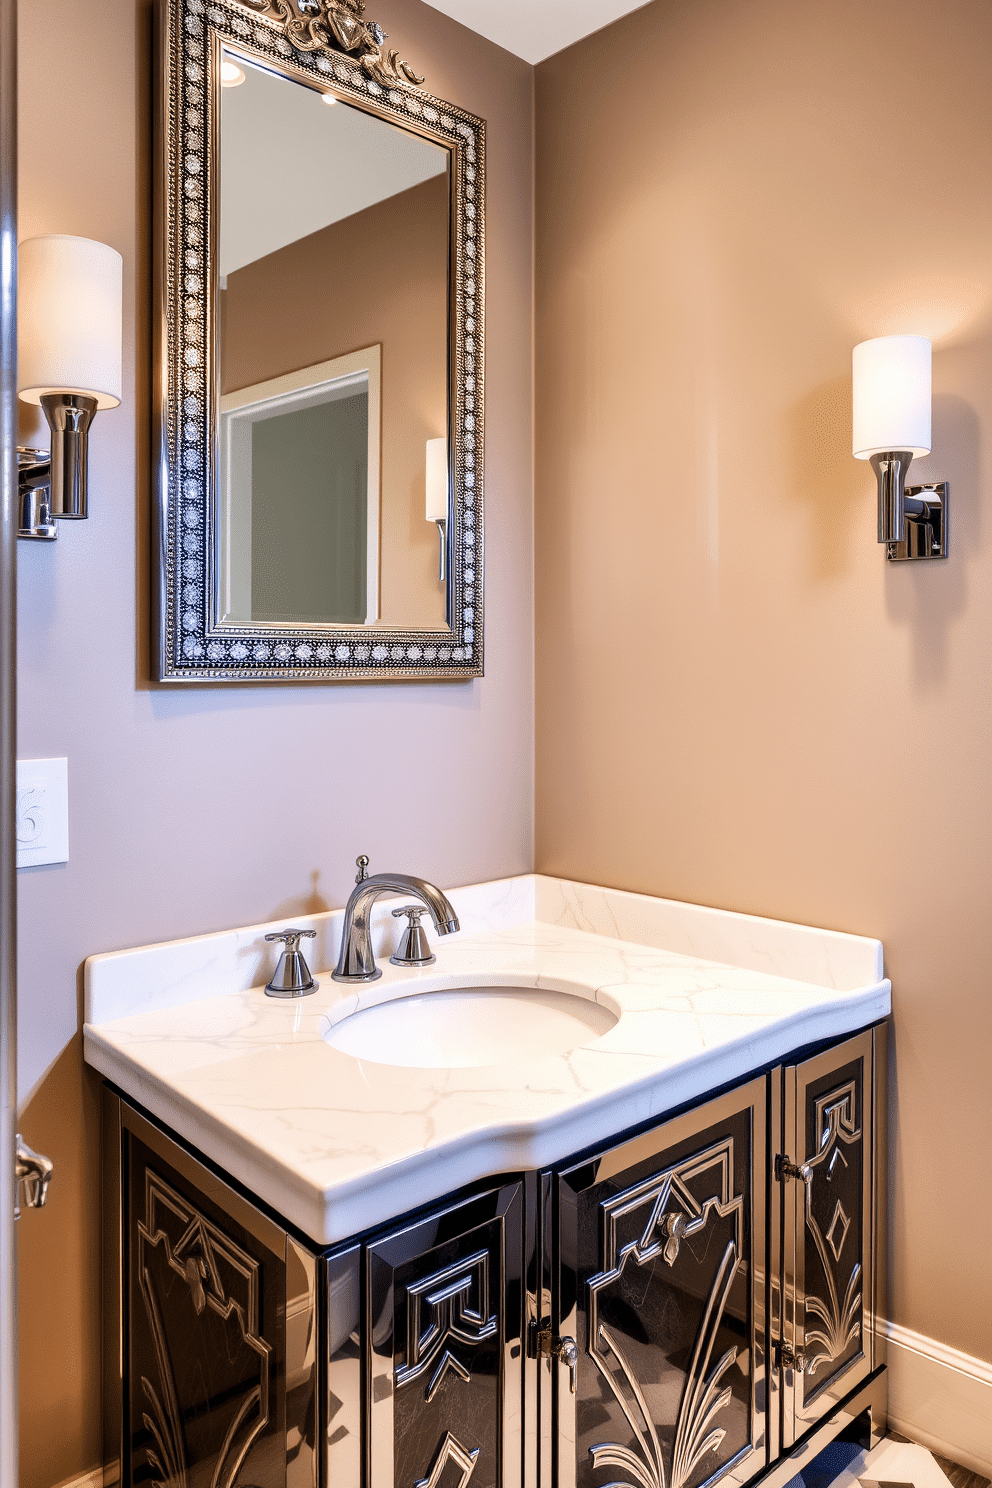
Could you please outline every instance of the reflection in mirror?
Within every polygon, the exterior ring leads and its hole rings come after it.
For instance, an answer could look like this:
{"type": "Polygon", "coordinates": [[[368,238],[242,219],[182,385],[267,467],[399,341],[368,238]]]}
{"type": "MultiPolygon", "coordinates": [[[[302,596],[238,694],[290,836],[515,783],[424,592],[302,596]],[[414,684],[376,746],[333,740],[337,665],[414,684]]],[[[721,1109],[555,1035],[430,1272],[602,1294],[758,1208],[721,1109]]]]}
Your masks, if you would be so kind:
{"type": "MultiPolygon", "coordinates": [[[[439,560],[438,475],[428,489],[429,444],[448,450],[449,355],[450,150],[324,93],[224,52],[221,89],[218,335],[220,456],[217,534],[217,615],[221,625],[328,625],[437,630],[447,627],[447,592],[439,560]]],[[[449,483],[445,456],[440,483],[445,504],[449,483]]]]}

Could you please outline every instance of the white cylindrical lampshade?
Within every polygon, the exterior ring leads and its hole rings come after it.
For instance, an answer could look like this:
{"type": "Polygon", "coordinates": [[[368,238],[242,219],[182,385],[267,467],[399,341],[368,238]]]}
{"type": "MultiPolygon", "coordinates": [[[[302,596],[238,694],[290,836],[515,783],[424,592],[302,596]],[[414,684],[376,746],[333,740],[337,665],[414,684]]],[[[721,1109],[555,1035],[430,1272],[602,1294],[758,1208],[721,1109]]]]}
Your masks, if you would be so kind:
{"type": "Polygon", "coordinates": [[[868,460],[872,455],[903,451],[919,456],[931,451],[931,341],[923,336],[898,335],[867,340],[855,346],[853,353],[853,452],[856,458],[868,460]]]}
{"type": "Polygon", "coordinates": [[[36,405],[46,393],[72,393],[96,398],[98,409],[119,405],[122,393],[122,257],[111,247],[90,239],[65,235],[52,235],[26,239],[19,247],[18,336],[18,372],[19,398],[36,405]]]}
{"type": "Polygon", "coordinates": [[[448,520],[448,472],[447,441],[445,437],[428,440],[426,444],[426,517],[428,521],[448,520]]]}

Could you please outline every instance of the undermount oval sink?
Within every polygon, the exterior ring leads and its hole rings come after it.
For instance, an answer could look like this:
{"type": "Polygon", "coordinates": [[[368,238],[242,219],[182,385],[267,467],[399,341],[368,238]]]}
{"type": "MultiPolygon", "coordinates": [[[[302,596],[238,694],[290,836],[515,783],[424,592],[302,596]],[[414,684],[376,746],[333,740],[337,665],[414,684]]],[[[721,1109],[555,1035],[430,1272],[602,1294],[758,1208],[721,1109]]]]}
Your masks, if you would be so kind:
{"type": "Polygon", "coordinates": [[[596,1040],[617,1024],[616,1015],[587,996],[535,988],[486,986],[412,993],[355,1012],[335,1023],[324,1034],[325,1041],[341,1052],[369,1062],[405,1067],[444,1068],[491,1066],[567,1052],[596,1040]]]}

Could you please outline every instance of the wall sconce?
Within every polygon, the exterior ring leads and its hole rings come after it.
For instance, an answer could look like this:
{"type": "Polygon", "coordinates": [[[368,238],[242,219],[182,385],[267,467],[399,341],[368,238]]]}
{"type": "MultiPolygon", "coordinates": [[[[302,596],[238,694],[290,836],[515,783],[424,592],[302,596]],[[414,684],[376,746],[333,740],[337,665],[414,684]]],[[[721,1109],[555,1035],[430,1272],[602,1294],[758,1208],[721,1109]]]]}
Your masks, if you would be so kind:
{"type": "Polygon", "coordinates": [[[97,409],[117,407],[122,397],[122,257],[107,245],[81,237],[52,235],[28,239],[19,246],[18,343],[18,383],[20,400],[42,407],[51,430],[50,451],[20,450],[20,537],[55,540],[57,520],[87,517],[87,449],[89,428],[97,409]]]}
{"type": "Polygon", "coordinates": [[[426,446],[426,519],[437,523],[440,543],[439,570],[439,583],[445,583],[446,573],[448,503],[448,442],[446,437],[428,440],[426,446]]]}
{"type": "Polygon", "coordinates": [[[866,340],[853,350],[853,451],[855,458],[870,461],[878,482],[878,541],[886,545],[889,562],[947,557],[947,482],[907,487],[905,481],[911,459],[931,451],[931,342],[925,337],[902,335],[866,340]]]}

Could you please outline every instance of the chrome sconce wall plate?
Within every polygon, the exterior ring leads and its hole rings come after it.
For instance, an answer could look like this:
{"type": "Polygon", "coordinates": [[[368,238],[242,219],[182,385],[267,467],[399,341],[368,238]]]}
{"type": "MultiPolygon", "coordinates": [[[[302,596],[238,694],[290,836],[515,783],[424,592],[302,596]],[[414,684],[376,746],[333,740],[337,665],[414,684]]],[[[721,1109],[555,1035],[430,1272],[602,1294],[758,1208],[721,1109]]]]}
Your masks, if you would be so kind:
{"type": "Polygon", "coordinates": [[[888,561],[897,562],[947,557],[947,481],[906,487],[906,476],[913,457],[931,453],[931,342],[925,337],[904,335],[875,338],[856,345],[853,355],[853,451],[855,458],[869,460],[878,484],[878,542],[885,545],[888,561]]]}
{"type": "Polygon", "coordinates": [[[50,451],[19,448],[19,538],[55,541],[58,519],[84,519],[88,514],[88,436],[97,409],[117,407],[122,397],[122,258],[113,248],[92,240],[62,234],[27,239],[19,248],[19,399],[42,407],[50,430],[50,451]]]}
{"type": "Polygon", "coordinates": [[[904,498],[905,536],[902,541],[888,542],[887,557],[891,562],[912,561],[947,557],[947,506],[948,482],[938,482],[906,487],[904,498]]]}
{"type": "Polygon", "coordinates": [[[53,542],[57,537],[57,530],[51,514],[51,467],[49,450],[18,446],[18,538],[53,542]]]}

